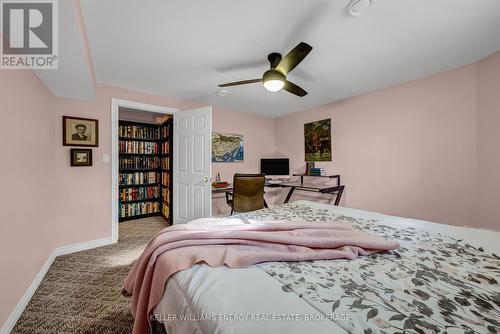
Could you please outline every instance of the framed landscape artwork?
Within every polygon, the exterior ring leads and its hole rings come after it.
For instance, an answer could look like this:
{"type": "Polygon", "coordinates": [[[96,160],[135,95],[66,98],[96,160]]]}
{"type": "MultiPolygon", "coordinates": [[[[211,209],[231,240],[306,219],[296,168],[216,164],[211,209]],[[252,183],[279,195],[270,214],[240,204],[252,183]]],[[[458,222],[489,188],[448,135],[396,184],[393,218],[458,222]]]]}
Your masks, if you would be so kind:
{"type": "Polygon", "coordinates": [[[70,149],[71,161],[71,166],[92,166],[92,150],[90,149],[70,149]]]}
{"type": "Polygon", "coordinates": [[[324,161],[332,161],[331,129],[331,118],[304,124],[305,152],[305,162],[324,161]]]}
{"type": "Polygon", "coordinates": [[[243,135],[233,134],[229,134],[214,132],[212,135],[212,162],[244,162],[244,152],[243,135]]]}
{"type": "Polygon", "coordinates": [[[63,146],[77,146],[98,147],[98,119],[93,119],[81,118],[77,117],[63,116],[63,146]]]}

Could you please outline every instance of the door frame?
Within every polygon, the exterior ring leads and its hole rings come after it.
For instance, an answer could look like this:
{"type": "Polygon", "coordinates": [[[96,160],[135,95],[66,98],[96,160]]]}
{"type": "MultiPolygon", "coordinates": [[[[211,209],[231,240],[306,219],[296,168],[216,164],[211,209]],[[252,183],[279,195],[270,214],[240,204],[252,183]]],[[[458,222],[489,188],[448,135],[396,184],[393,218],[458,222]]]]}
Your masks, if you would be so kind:
{"type": "Polygon", "coordinates": [[[178,109],[155,105],[132,101],[115,98],[111,98],[111,241],[115,244],[118,240],[118,228],[119,218],[118,216],[119,202],[118,198],[119,194],[119,180],[118,182],[119,172],[118,166],[119,158],[118,139],[119,117],[119,108],[121,107],[162,114],[168,114],[172,115],[180,111],[178,109]]]}

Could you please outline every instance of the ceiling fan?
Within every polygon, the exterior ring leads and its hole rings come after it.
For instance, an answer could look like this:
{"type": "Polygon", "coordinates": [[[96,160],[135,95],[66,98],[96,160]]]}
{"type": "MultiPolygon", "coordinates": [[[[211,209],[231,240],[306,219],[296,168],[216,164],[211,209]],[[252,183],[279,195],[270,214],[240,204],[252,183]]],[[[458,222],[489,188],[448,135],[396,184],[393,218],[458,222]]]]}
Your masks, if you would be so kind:
{"type": "Polygon", "coordinates": [[[227,83],[219,85],[219,87],[225,87],[249,84],[253,83],[262,82],[267,91],[276,92],[282,89],[300,97],[307,95],[306,91],[297,85],[287,80],[286,77],[311,51],[313,47],[302,41],[283,58],[281,54],[277,53],[272,53],[267,56],[270,63],[270,69],[264,73],[262,78],[227,83]]]}

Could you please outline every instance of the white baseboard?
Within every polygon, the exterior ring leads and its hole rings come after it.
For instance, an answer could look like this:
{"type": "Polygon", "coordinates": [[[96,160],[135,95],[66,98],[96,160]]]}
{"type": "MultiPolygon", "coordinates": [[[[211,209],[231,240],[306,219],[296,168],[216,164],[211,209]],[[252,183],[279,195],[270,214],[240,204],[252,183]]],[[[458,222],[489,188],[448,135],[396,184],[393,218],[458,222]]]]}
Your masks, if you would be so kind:
{"type": "Polygon", "coordinates": [[[99,239],[91,241],[74,244],[65,246],[57,247],[54,251],[56,257],[73,253],[90,249],[104,246],[108,245],[112,243],[110,238],[106,238],[102,239],[99,239]]]}
{"type": "Polygon", "coordinates": [[[66,246],[58,247],[51,253],[27,290],[9,317],[0,330],[0,334],[9,334],[19,319],[31,298],[45,276],[56,257],[73,253],[94,248],[108,245],[113,243],[110,238],[105,238],[86,242],[84,242],[66,246]]]}

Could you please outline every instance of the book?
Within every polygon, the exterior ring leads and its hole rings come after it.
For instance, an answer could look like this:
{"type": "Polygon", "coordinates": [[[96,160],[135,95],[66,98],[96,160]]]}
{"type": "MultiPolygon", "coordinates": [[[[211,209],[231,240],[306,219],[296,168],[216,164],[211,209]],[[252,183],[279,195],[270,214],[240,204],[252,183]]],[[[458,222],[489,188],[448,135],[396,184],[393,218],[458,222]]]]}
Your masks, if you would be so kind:
{"type": "Polygon", "coordinates": [[[312,176],[320,176],[323,174],[321,174],[322,172],[320,168],[311,168],[309,172],[309,175],[312,176]]]}
{"type": "Polygon", "coordinates": [[[132,185],[140,185],[147,184],[158,183],[159,177],[159,173],[155,172],[124,172],[119,174],[119,185],[127,186],[132,185]]]}
{"type": "Polygon", "coordinates": [[[119,145],[119,153],[123,153],[146,154],[158,154],[158,143],[154,142],[140,141],[136,141],[120,140],[119,145]]]}
{"type": "Polygon", "coordinates": [[[169,217],[170,209],[169,211],[169,206],[164,204],[162,206],[162,213],[164,217],[169,217]]]}
{"type": "Polygon", "coordinates": [[[124,202],[131,201],[153,199],[159,198],[160,188],[159,186],[148,186],[150,187],[130,188],[125,188],[120,190],[120,201],[124,202]]]}
{"type": "Polygon", "coordinates": [[[314,162],[306,162],[306,166],[305,175],[310,175],[311,168],[312,169],[313,169],[315,165],[314,162]]]}
{"type": "Polygon", "coordinates": [[[119,170],[128,169],[159,169],[159,158],[152,156],[153,157],[145,156],[119,156],[119,170]]]}
{"type": "Polygon", "coordinates": [[[170,161],[169,157],[165,157],[161,158],[161,168],[165,170],[169,170],[170,168],[170,161]]]}
{"type": "Polygon", "coordinates": [[[119,125],[119,137],[124,138],[144,139],[159,140],[159,132],[157,128],[144,126],[140,126],[129,124],[131,125],[119,125]]]}
{"type": "Polygon", "coordinates": [[[161,182],[162,186],[164,186],[168,187],[170,184],[170,173],[168,172],[162,172],[161,175],[161,182]]]}
{"type": "Polygon", "coordinates": [[[170,129],[170,125],[168,124],[166,125],[161,126],[161,139],[168,139],[169,137],[170,129]]]}
{"type": "Polygon", "coordinates": [[[168,142],[164,142],[163,144],[162,142],[161,149],[161,154],[169,154],[170,152],[169,148],[169,144],[168,142]]]}
{"type": "Polygon", "coordinates": [[[139,203],[125,203],[120,205],[120,218],[124,218],[133,216],[142,215],[148,214],[159,213],[160,209],[160,202],[141,202],[139,203]]]}

